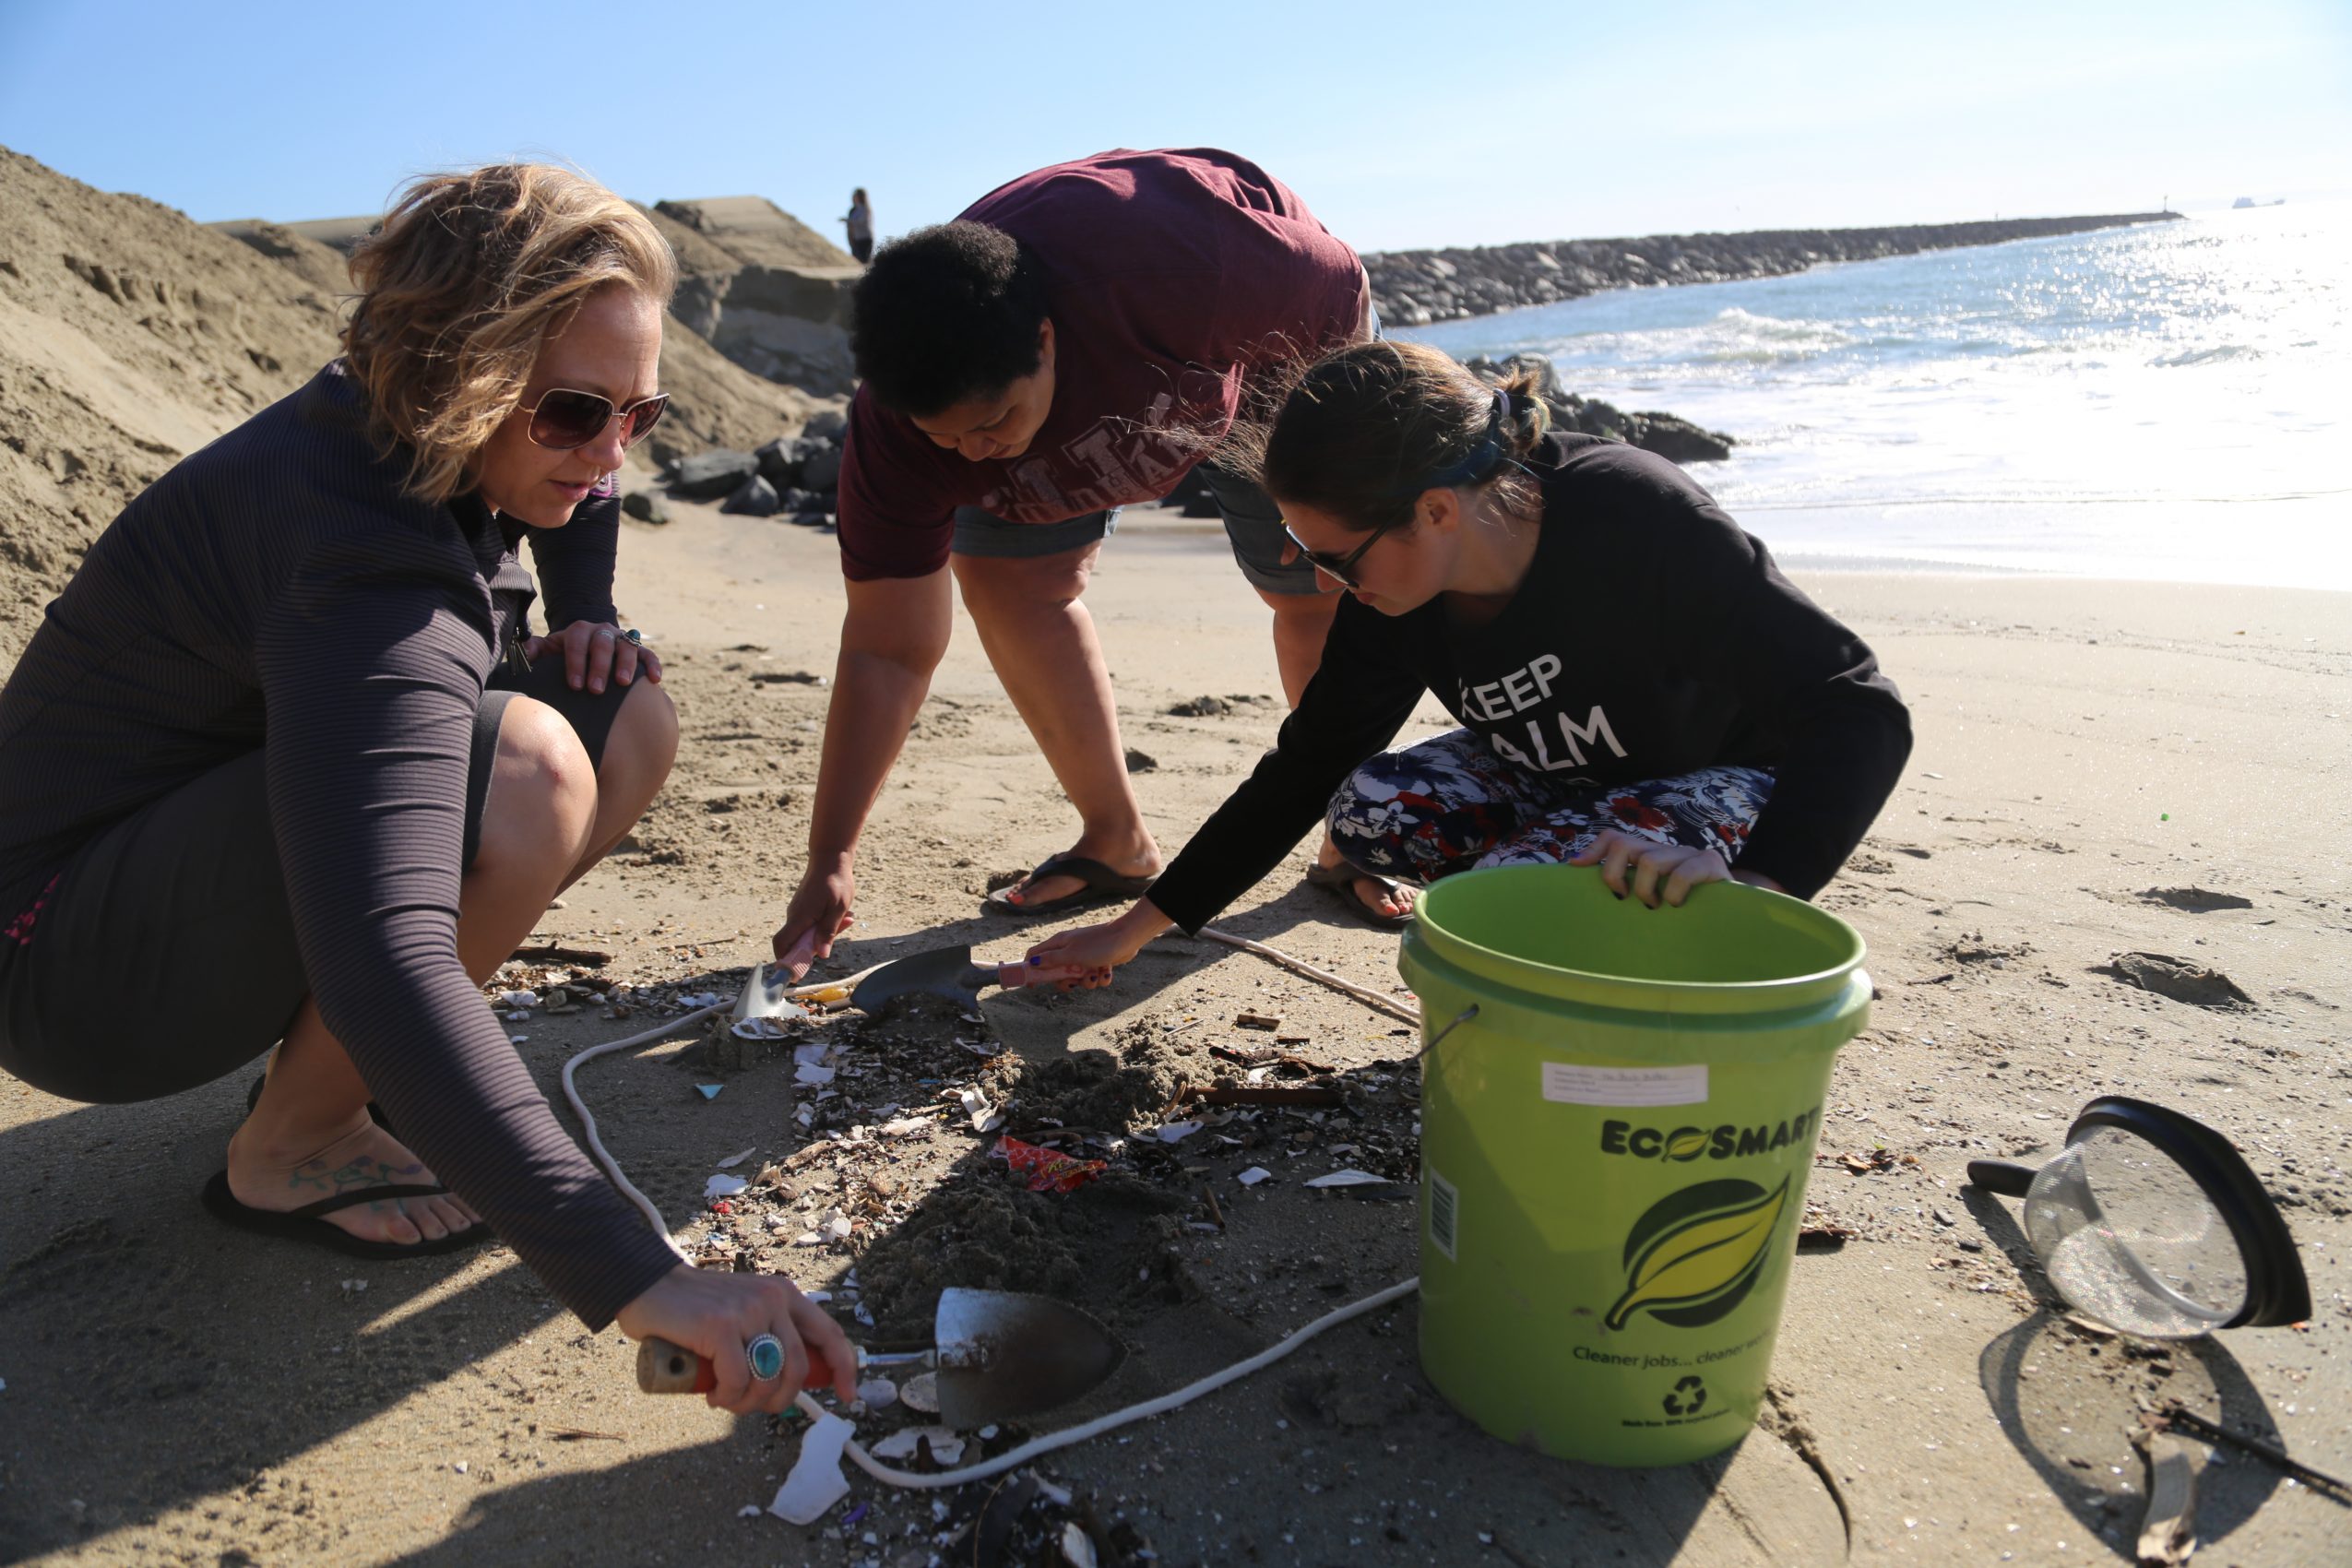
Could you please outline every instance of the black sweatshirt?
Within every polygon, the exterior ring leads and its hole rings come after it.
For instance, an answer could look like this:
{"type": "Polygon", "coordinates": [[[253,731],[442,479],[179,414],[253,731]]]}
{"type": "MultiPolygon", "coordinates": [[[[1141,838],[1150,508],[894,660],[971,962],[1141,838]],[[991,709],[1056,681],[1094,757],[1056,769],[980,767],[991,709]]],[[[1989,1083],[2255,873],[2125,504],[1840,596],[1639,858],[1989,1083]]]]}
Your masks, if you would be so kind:
{"type": "Polygon", "coordinates": [[[401,494],[402,457],[378,461],[361,428],[356,387],[337,366],[182,462],[130,504],[95,543],[0,692],[0,912],[26,909],[78,848],[142,807],[240,755],[262,749],[271,813],[305,971],[322,1015],[406,1141],[590,1327],[600,1327],[677,1260],[564,1132],[458,959],[456,944],[468,766],[474,719],[494,661],[525,627],[533,585],[514,547],[529,532],[552,626],[614,619],[611,591],[619,524],[616,493],[592,495],[561,530],[505,529],[475,497],[434,505],[401,494]]]}
{"type": "Polygon", "coordinates": [[[1868,647],[1780,575],[1763,542],[1745,533],[1673,463],[1634,448],[1582,435],[1552,435],[1528,461],[1544,496],[1538,550],[1527,575],[1501,615],[1482,627],[1455,628],[1441,599],[1393,618],[1348,597],[1339,607],[1317,671],[1271,751],[1150,888],[1149,899],[1184,931],[1196,931],[1275,866],[1319,818],[1348,772],[1392,742],[1426,691],[1512,764],[1569,785],[1620,786],[1728,764],[1776,769],[1776,784],[1738,862],[1809,898],[1836,873],[1890,794],[1911,747],[1908,714],[1868,647]]]}

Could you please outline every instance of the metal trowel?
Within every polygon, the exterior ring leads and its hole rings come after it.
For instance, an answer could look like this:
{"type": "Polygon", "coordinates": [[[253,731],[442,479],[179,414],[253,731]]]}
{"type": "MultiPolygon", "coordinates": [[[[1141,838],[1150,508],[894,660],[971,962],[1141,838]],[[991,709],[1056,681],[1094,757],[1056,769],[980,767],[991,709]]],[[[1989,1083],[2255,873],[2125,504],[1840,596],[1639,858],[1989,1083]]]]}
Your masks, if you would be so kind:
{"type": "MultiPolygon", "coordinates": [[[[934,1346],[925,1350],[878,1353],[857,1346],[858,1370],[901,1368],[935,1370],[941,1422],[964,1431],[1061,1406],[1094,1389],[1123,1364],[1125,1349],[1097,1319],[1066,1302],[1029,1294],[951,1287],[942,1292],[934,1321],[934,1346]]],[[[659,1394],[705,1392],[716,1385],[713,1369],[703,1357],[652,1336],[638,1347],[637,1379],[642,1391],[659,1394]]],[[[820,1389],[833,1381],[830,1366],[814,1356],[804,1386],[820,1389]]]]}
{"type": "Polygon", "coordinates": [[[988,987],[1016,988],[1027,985],[1078,979],[1087,971],[1070,967],[1038,968],[1021,960],[999,965],[974,964],[969,944],[956,944],[894,960],[858,977],[850,993],[850,1004],[871,1015],[898,997],[914,994],[934,994],[968,1009],[976,1008],[980,991],[988,987]]]}

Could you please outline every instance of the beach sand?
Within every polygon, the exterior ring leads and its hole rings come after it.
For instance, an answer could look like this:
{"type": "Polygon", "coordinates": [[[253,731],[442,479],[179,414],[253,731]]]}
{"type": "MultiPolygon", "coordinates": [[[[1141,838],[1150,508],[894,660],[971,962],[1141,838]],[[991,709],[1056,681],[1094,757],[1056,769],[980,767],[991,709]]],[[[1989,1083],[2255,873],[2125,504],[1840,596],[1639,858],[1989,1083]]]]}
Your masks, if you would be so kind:
{"type": "MultiPolygon", "coordinates": [[[[1836,1066],[1810,1196],[1852,1240],[1796,1259],[1766,1424],[1724,1458],[1671,1471],[1618,1471],[1548,1460],[1482,1435],[1420,1379],[1410,1301],[1338,1328],[1277,1367],[1161,1420],[1048,1457],[1041,1468],[1170,1563],[1814,1563],[1856,1562],[2130,1562],[2147,1477],[2127,1437],[2142,1408],[2174,1399],[2352,1477],[2352,1073],[2340,1057],[2352,992],[2352,912],[2339,826],[2352,818],[2352,605],[2340,594],[1998,577],[1800,575],[1804,586],[1871,641],[1913,707],[1919,739],[1908,776],[1824,904],[1864,933],[1880,1000],[1836,1066]],[[2224,1131],[2285,1202],[2317,1303],[2309,1325],[2153,1348],[2071,1326],[2030,1270],[2013,1206],[1964,1190],[1965,1161],[2056,1147],[2076,1109],[2103,1091],[2176,1103],[2224,1131]],[[2252,1004],[2226,1013],[2156,997],[2098,970],[2124,949],[2180,955],[2227,973],[2252,1004]]],[[[638,1395],[620,1335],[587,1336],[501,1248],[463,1259],[368,1265],[226,1231],[196,1207],[245,1092],[243,1075],[161,1104],[77,1107],[0,1078],[0,1559],[114,1562],[928,1562],[932,1502],[854,1477],[859,1522],[803,1529],[737,1510],[767,1502],[796,1453],[799,1429],[638,1395]]],[[[1156,944],[1104,992],[991,997],[986,1028],[1012,1055],[988,1066],[921,1019],[825,1026],[853,1040],[828,1116],[921,1075],[1149,1124],[1171,1075],[1211,1072],[1209,1048],[1265,1045],[1235,1015],[1278,1014],[1291,1051],[1342,1071],[1361,1133],[1266,1113],[1236,1146],[1197,1138],[1137,1178],[1014,1206],[960,1116],[885,1151],[795,1164],[787,1229],[744,1242],[813,1289],[860,1267],[870,1310],[995,1242],[1014,1283],[1054,1284],[1102,1313],[1134,1348],[1113,1385],[1032,1431],[1179,1385],[1417,1268],[1413,1206],[1309,1191],[1305,1177],[1345,1163],[1410,1176],[1408,1039],[1392,1020],[1245,955],[1181,939],[1156,944]],[[855,1219],[849,1246],[791,1246],[793,1231],[839,1207],[855,1219]]],[[[830,538],[682,504],[666,529],[628,527],[620,600],[666,657],[686,740],[671,788],[625,851],[572,890],[540,933],[614,955],[603,974],[633,984],[723,988],[764,950],[798,872],[827,691],[842,597],[830,538]]],[[[835,972],[955,940],[1007,959],[1042,932],[977,910],[988,880],[1064,846],[1073,819],[961,619],[955,645],[865,837],[858,928],[835,972]]],[[[1131,513],[1091,589],[1152,826],[1170,853],[1271,742],[1280,708],[1265,615],[1208,525],[1131,513]],[[1262,698],[1198,719],[1168,710],[1200,695],[1262,698]]],[[[748,1147],[747,1174],[802,1146],[789,1054],[711,1055],[684,1036],[581,1071],[614,1155],[682,1227],[718,1161],[748,1147]]],[[[2279,1564],[2352,1561],[2352,1510],[2238,1452],[2202,1476],[2199,1562],[2279,1564]]],[[[1221,922],[1383,991],[1396,987],[1395,946],[1300,884],[1304,848],[1221,922]]],[[[551,1098],[567,1054],[659,1019],[605,1020],[595,1007],[515,1026],[551,1098]]],[[[172,1030],[170,1015],[122,1018],[125,1030],[172,1030]]]]}

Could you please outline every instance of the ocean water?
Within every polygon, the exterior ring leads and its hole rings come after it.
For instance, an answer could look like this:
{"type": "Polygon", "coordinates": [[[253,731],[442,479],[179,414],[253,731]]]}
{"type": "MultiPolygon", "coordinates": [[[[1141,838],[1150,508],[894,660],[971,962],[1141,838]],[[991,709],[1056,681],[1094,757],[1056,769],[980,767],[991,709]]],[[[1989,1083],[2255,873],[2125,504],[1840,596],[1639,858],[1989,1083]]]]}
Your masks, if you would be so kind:
{"type": "Polygon", "coordinates": [[[1567,388],[1628,408],[1669,410],[1740,440],[1732,459],[1691,469],[1744,525],[1796,566],[2009,571],[2352,589],[2352,203],[2338,201],[2198,215],[2174,223],[1829,267],[1770,280],[1628,291],[1401,332],[1462,356],[1533,350],[1551,356],[1567,388]]]}

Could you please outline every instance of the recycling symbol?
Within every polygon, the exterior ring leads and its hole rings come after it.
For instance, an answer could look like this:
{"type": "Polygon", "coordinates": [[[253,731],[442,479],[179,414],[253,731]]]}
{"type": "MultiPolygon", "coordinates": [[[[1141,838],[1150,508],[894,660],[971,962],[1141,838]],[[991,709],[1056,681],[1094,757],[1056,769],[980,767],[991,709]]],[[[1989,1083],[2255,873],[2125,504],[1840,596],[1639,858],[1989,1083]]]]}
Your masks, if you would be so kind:
{"type": "Polygon", "coordinates": [[[1695,1375],[1688,1375],[1680,1380],[1663,1400],[1663,1408],[1669,1416],[1689,1416],[1696,1414],[1705,1403],[1707,1392],[1702,1379],[1695,1375]]]}

